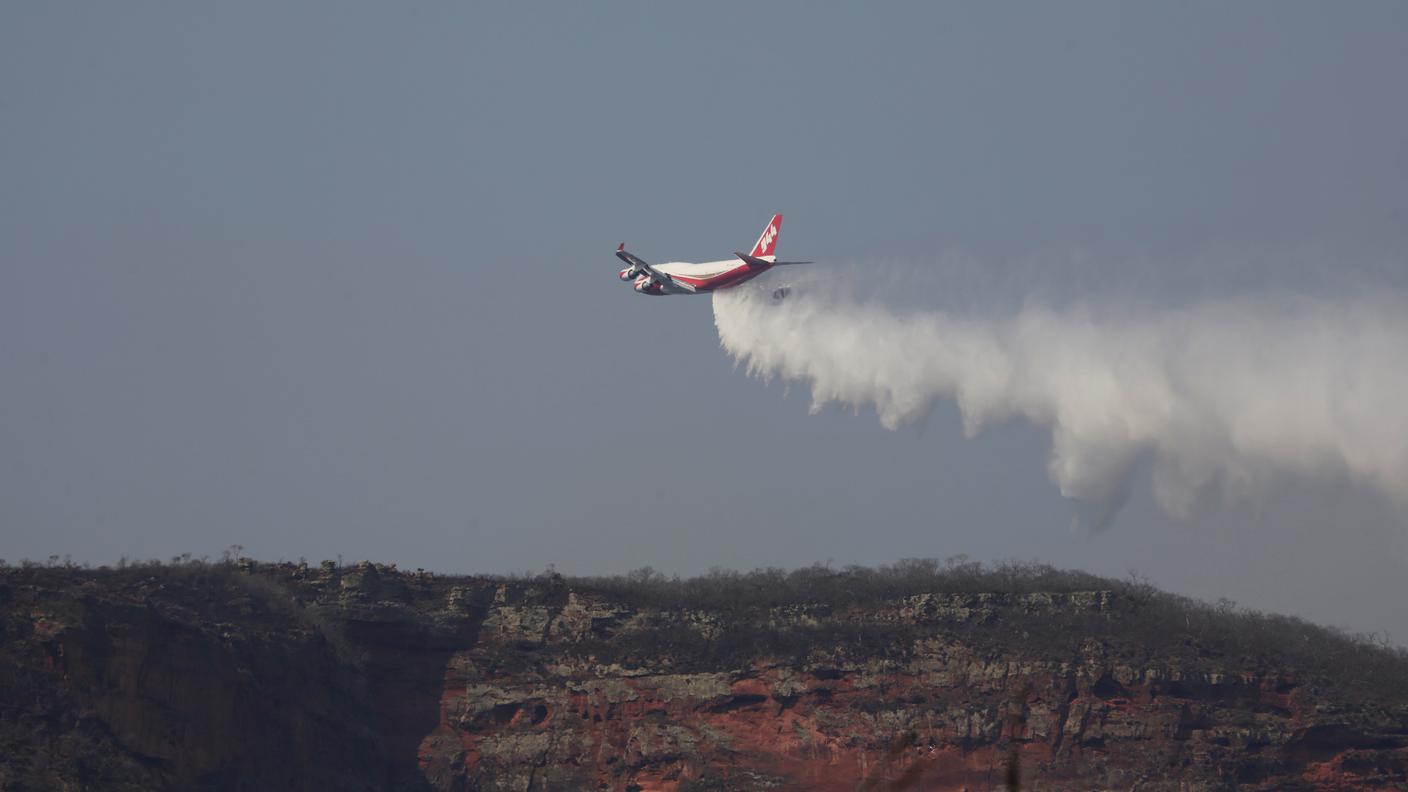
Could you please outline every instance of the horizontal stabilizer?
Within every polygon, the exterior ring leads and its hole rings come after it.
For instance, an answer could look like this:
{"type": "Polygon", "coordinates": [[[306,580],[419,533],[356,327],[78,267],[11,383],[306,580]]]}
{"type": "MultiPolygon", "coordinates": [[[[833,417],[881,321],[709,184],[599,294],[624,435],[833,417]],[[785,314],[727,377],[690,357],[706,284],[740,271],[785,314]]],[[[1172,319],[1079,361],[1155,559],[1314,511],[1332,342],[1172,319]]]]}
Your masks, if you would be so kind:
{"type": "Polygon", "coordinates": [[[810,264],[814,262],[808,261],[769,261],[762,259],[740,252],[735,251],[735,256],[751,266],[756,267],[767,267],[777,265],[810,264]]]}

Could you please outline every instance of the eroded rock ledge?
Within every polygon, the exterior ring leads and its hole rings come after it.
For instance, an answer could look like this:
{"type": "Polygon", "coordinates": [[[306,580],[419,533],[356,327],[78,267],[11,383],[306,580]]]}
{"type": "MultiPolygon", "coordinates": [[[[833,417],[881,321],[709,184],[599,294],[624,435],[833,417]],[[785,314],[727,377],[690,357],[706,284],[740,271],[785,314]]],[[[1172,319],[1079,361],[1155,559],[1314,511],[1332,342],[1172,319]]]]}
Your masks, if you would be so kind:
{"type": "Polygon", "coordinates": [[[1008,580],[1011,590],[853,591],[861,581],[842,571],[780,594],[759,578],[728,578],[698,607],[664,581],[647,586],[569,580],[550,574],[523,580],[441,577],[366,563],[346,567],[244,563],[99,569],[34,568],[1,570],[0,789],[332,789],[550,790],[1001,789],[1014,765],[1027,789],[1403,788],[1408,782],[1408,666],[1402,654],[1289,619],[1229,612],[1112,580],[1084,589],[1042,567],[1026,577],[933,574],[936,590],[1008,580]],[[1033,590],[1049,571],[1066,590],[1033,590]]]}

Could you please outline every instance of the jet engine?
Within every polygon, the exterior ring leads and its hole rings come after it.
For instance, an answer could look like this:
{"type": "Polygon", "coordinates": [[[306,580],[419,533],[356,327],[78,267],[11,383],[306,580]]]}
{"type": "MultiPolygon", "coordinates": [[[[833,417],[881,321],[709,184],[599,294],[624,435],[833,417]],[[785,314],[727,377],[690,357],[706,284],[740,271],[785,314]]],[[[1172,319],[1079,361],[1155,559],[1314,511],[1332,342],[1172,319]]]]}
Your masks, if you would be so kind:
{"type": "Polygon", "coordinates": [[[627,267],[619,271],[619,278],[623,281],[631,281],[638,273],[634,267],[627,267]]]}

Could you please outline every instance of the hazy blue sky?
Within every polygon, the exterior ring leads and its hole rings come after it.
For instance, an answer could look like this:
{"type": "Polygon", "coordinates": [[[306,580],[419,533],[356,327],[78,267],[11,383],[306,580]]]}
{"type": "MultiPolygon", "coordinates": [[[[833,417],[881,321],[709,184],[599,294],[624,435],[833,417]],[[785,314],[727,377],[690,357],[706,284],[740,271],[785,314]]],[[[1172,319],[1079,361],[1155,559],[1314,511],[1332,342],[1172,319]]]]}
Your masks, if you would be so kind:
{"type": "Polygon", "coordinates": [[[1123,291],[1170,303],[1229,292],[1403,287],[1408,280],[1408,6],[1401,3],[922,3],[846,9],[814,4],[9,3],[0,19],[0,556],[89,560],[218,553],[232,543],[261,558],[369,558],[456,572],[617,572],[648,564],[678,574],[724,566],[878,563],[914,556],[1038,559],[1120,576],[1132,568],[1175,590],[1408,637],[1408,528],[1400,508],[1348,481],[1283,481],[1264,498],[1175,523],[1155,510],[1143,481],[1108,532],[1071,532],[1072,509],[1046,476],[1047,434],[1015,424],[964,440],[954,409],[942,407],[922,430],[883,431],[871,414],[807,413],[808,395],[744,376],[720,349],[708,299],[638,297],[616,279],[618,241],[649,260],[718,258],[751,243],[771,212],[785,212],[781,255],[874,268],[879,283],[929,282],[956,258],[975,263],[952,292],[912,295],[919,303],[1123,291]]]}

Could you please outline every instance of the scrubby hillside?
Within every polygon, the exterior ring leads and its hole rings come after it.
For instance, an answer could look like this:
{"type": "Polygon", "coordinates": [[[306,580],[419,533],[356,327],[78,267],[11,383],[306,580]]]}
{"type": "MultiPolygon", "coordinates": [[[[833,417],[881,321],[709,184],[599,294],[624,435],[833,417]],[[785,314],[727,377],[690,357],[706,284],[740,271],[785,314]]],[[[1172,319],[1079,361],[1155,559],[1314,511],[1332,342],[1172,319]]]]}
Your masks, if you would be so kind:
{"type": "Polygon", "coordinates": [[[0,569],[0,789],[370,789],[521,790],[984,789],[1016,784],[1033,789],[1401,788],[1408,784],[1408,657],[1401,651],[1287,618],[1198,603],[1144,585],[1037,566],[908,561],[888,567],[718,573],[681,582],[647,571],[603,579],[446,577],[373,564],[264,564],[144,563],[115,569],[31,566],[0,569]]]}

